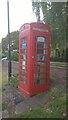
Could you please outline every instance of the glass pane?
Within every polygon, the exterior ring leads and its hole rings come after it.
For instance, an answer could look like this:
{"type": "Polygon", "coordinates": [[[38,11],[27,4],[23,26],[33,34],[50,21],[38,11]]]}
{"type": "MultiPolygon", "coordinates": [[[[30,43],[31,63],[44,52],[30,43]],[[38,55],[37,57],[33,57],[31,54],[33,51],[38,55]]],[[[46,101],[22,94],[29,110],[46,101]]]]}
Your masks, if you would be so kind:
{"type": "Polygon", "coordinates": [[[46,81],[43,79],[41,79],[40,84],[44,83],[46,81]]]}
{"type": "Polygon", "coordinates": [[[38,79],[34,80],[36,81],[36,84],[40,84],[40,80],[38,79]]]}
{"type": "Polygon", "coordinates": [[[26,76],[26,72],[22,71],[22,75],[25,76],[26,76]]]}
{"type": "Polygon", "coordinates": [[[21,41],[22,39],[22,43],[26,43],[26,38],[22,38],[21,41]]]}
{"type": "Polygon", "coordinates": [[[44,79],[39,80],[41,79],[35,79],[35,83],[36,85],[43,84],[44,83],[44,79]]]}
{"type": "Polygon", "coordinates": [[[46,77],[45,76],[45,74],[43,73],[36,73],[35,75],[34,73],[34,78],[39,79],[46,77]]]}
{"type": "Polygon", "coordinates": [[[45,43],[44,48],[47,48],[47,44],[46,45],[45,43]]]}
{"type": "Polygon", "coordinates": [[[40,42],[37,43],[37,48],[44,48],[44,43],[40,42]]]}
{"type": "Polygon", "coordinates": [[[40,67],[35,67],[35,72],[40,72],[40,67]]]}
{"type": "Polygon", "coordinates": [[[22,48],[26,48],[26,43],[23,43],[22,46],[22,48]]]}
{"type": "Polygon", "coordinates": [[[40,72],[45,72],[45,67],[40,67],[40,72]]]}
{"type": "Polygon", "coordinates": [[[35,85],[36,84],[40,84],[44,83],[45,79],[45,74],[36,73],[38,74],[34,74],[35,85]]]}
{"type": "Polygon", "coordinates": [[[45,60],[45,56],[41,55],[38,55],[36,58],[36,59],[42,61],[40,60],[45,60]]]}
{"type": "Polygon", "coordinates": [[[26,55],[22,55],[22,59],[25,60],[26,60],[26,55]]]}
{"type": "Polygon", "coordinates": [[[26,61],[22,61],[22,65],[26,65],[26,61]]]}
{"type": "Polygon", "coordinates": [[[34,78],[39,78],[39,73],[35,73],[37,74],[34,74],[34,78]]]}
{"type": "Polygon", "coordinates": [[[40,79],[44,78],[43,79],[45,78],[45,74],[43,73],[41,73],[39,77],[40,79]]]}
{"type": "Polygon", "coordinates": [[[22,69],[26,69],[26,66],[22,66],[22,69]]]}
{"type": "Polygon", "coordinates": [[[47,50],[41,49],[37,49],[37,54],[47,54],[47,50]]]}
{"type": "Polygon", "coordinates": [[[26,38],[22,38],[22,48],[26,48],[26,38]]]}
{"type": "Polygon", "coordinates": [[[35,65],[38,66],[42,65],[43,67],[45,64],[45,63],[41,61],[42,62],[35,62],[35,65]]]}
{"type": "Polygon", "coordinates": [[[40,66],[40,63],[42,62],[35,62],[35,65],[40,66]]]}
{"type": "Polygon", "coordinates": [[[26,49],[22,49],[22,53],[26,53],[26,49]]]}
{"type": "Polygon", "coordinates": [[[35,67],[35,73],[40,72],[40,73],[44,73],[45,71],[45,67],[41,67],[41,64],[40,67],[35,67]]]}
{"type": "Polygon", "coordinates": [[[44,50],[42,49],[37,49],[37,54],[44,54],[44,50]]]}

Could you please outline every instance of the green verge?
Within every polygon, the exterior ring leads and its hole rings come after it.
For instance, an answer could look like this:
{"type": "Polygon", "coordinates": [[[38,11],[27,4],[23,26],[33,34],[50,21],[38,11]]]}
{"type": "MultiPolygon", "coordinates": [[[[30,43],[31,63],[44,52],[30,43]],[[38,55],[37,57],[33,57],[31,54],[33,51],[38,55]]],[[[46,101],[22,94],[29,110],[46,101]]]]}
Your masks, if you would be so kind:
{"type": "Polygon", "coordinates": [[[0,82],[0,91],[2,91],[2,88],[6,85],[8,84],[8,73],[7,72],[3,72],[1,73],[0,71],[0,77],[1,75],[0,82]]]}
{"type": "Polygon", "coordinates": [[[50,63],[50,66],[53,67],[58,67],[67,68],[68,66],[68,64],[60,63],[50,63]]]}
{"type": "Polygon", "coordinates": [[[15,118],[62,118],[66,117],[66,95],[65,95],[63,96],[62,96],[56,99],[52,100],[43,106],[38,107],[31,109],[27,112],[24,113],[20,115],[15,116],[15,118]]]}

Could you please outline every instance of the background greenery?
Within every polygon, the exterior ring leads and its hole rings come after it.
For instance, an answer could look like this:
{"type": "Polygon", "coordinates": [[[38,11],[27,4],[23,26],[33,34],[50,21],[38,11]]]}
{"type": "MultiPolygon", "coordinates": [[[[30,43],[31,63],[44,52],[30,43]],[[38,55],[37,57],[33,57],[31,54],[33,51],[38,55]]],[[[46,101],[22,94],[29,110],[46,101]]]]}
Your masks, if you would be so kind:
{"type": "Polygon", "coordinates": [[[51,49],[51,53],[50,58],[51,56],[51,61],[68,61],[68,57],[67,59],[68,53],[67,55],[68,51],[68,44],[66,40],[68,39],[68,33],[67,35],[68,31],[67,27],[68,25],[67,21],[68,19],[68,2],[47,2],[49,1],[45,2],[34,2],[34,0],[32,0],[33,11],[35,14],[38,22],[41,21],[47,24],[49,24],[51,31],[51,45],[50,43],[51,49]],[[43,17],[41,20],[41,12],[39,11],[42,11],[43,17]]]}
{"type": "MultiPolygon", "coordinates": [[[[68,2],[47,2],[49,1],[45,2],[34,2],[34,0],[32,0],[32,9],[36,16],[37,20],[37,22],[41,22],[42,21],[44,23],[49,24],[51,32],[50,51],[51,52],[50,57],[51,61],[68,61],[68,42],[66,41],[68,38],[68,28],[67,30],[68,26],[68,2]],[[41,11],[43,16],[41,19],[41,11]]],[[[10,34],[10,38],[11,54],[11,60],[16,60],[17,62],[18,58],[18,49],[19,35],[19,31],[15,31],[11,33],[10,34]]],[[[2,57],[7,56],[8,58],[8,35],[4,38],[2,38],[2,57]]]]}

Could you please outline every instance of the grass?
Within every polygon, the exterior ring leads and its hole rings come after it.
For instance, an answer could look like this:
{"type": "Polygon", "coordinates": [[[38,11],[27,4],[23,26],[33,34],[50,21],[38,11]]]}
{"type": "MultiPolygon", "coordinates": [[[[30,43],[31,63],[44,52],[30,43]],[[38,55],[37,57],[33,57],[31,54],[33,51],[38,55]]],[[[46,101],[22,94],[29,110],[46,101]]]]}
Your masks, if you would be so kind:
{"type": "Polygon", "coordinates": [[[49,90],[51,91],[48,91],[49,96],[56,97],[57,97],[61,96],[62,93],[61,89],[59,92],[59,89],[55,87],[53,88],[49,90]]]}
{"type": "Polygon", "coordinates": [[[0,91],[2,91],[2,89],[7,83],[8,85],[8,76],[7,72],[3,72],[1,73],[0,71],[0,91]]]}
{"type": "Polygon", "coordinates": [[[2,100],[0,100],[0,110],[2,110],[2,100]]]}
{"type": "Polygon", "coordinates": [[[3,72],[2,75],[2,88],[3,90],[4,86],[8,84],[8,73],[7,72],[3,72]]]}
{"type": "Polygon", "coordinates": [[[8,73],[7,72],[3,72],[2,75],[2,85],[4,85],[8,84],[8,73]]]}
{"type": "Polygon", "coordinates": [[[15,116],[15,118],[64,118],[66,115],[66,95],[62,96],[56,99],[52,100],[49,102],[44,106],[37,107],[28,111],[29,112],[26,112],[20,115],[15,116]]]}
{"type": "MultiPolygon", "coordinates": [[[[8,84],[8,73],[7,72],[3,72],[2,75],[0,72],[0,74],[2,77],[0,81],[0,86],[2,86],[3,87],[8,84]]],[[[19,75],[15,74],[11,76],[9,84],[10,83],[12,86],[17,87],[18,85],[18,76],[19,75]]],[[[0,88],[1,88],[2,87],[0,87],[0,88]]]]}
{"type": "Polygon", "coordinates": [[[50,63],[50,66],[57,67],[62,67],[63,68],[68,67],[68,64],[62,63],[50,63]]]}
{"type": "MultiPolygon", "coordinates": [[[[2,96],[2,89],[7,83],[8,85],[8,74],[5,72],[0,72],[0,93],[2,96]]],[[[3,104],[4,107],[5,105],[4,106],[5,103],[2,104],[2,101],[1,97],[0,100],[0,110],[2,110],[2,106],[3,104]]]]}

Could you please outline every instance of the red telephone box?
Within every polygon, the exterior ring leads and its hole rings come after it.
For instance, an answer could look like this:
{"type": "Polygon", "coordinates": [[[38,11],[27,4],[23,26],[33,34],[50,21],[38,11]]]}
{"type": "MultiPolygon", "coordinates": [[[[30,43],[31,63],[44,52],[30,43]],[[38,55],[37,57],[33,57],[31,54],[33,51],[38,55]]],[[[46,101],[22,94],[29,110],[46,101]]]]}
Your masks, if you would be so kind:
{"type": "Polygon", "coordinates": [[[49,88],[50,82],[50,29],[48,25],[41,23],[27,23],[22,26],[21,27],[19,31],[19,83],[18,87],[21,92],[28,96],[31,96],[38,93],[45,91],[49,88]]]}

